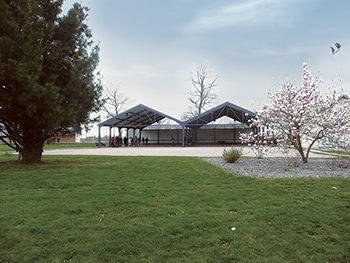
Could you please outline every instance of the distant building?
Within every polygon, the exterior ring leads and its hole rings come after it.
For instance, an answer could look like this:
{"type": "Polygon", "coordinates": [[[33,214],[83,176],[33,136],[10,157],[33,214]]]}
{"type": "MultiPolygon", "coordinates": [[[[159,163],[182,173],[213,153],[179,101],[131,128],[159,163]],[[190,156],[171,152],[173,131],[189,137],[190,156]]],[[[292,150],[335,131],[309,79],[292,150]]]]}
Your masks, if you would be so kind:
{"type": "Polygon", "coordinates": [[[50,143],[80,143],[81,139],[80,138],[80,134],[72,134],[68,135],[60,135],[54,136],[48,139],[47,142],[50,143]]]}
{"type": "MultiPolygon", "coordinates": [[[[337,146],[337,145],[330,143],[324,142],[324,140],[320,140],[322,141],[317,142],[315,146],[315,148],[336,148],[337,146]]],[[[350,103],[350,98],[348,95],[344,94],[338,97],[338,104],[342,106],[346,106],[345,105],[350,103]]],[[[350,135],[348,134],[344,136],[343,140],[347,145],[346,141],[349,142],[350,140],[350,135]]]]}
{"type": "Polygon", "coordinates": [[[10,142],[10,141],[4,133],[0,131],[0,136],[1,140],[0,138],[0,144],[3,144],[4,143],[1,139],[5,140],[6,142],[10,142]]]}
{"type": "MultiPolygon", "coordinates": [[[[50,143],[80,143],[81,139],[80,138],[80,134],[72,134],[68,135],[60,135],[54,136],[48,139],[47,142],[50,143]]],[[[6,142],[11,143],[11,140],[2,132],[0,132],[0,138],[4,139],[6,142]]],[[[0,144],[3,143],[2,139],[1,141],[0,139],[0,144]]]]}

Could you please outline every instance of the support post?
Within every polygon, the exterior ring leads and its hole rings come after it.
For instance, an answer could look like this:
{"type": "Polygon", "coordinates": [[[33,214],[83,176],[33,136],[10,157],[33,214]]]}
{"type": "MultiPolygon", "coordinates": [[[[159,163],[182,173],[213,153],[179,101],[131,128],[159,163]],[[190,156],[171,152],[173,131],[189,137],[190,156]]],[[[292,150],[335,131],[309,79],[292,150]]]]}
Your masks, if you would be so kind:
{"type": "Polygon", "coordinates": [[[111,147],[111,137],[112,131],[112,127],[110,127],[109,130],[109,147],[111,147]]]}
{"type": "Polygon", "coordinates": [[[98,146],[100,149],[101,145],[101,126],[99,126],[98,133],[98,146]]]}
{"type": "Polygon", "coordinates": [[[159,135],[160,131],[159,133],[159,128],[158,126],[157,133],[157,142],[158,146],[160,142],[159,138],[160,134],[159,135]]]}
{"type": "Polygon", "coordinates": [[[185,133],[185,128],[186,127],[182,126],[182,147],[186,146],[185,145],[184,141],[185,133]]]}

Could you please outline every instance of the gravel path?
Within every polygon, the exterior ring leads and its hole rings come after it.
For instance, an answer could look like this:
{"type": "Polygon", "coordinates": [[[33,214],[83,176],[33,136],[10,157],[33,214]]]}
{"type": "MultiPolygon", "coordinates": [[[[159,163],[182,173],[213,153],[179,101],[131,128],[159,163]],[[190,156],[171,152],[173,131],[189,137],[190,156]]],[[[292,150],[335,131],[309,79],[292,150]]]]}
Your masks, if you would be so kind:
{"type": "Polygon", "coordinates": [[[228,163],[220,157],[210,157],[202,159],[205,161],[233,172],[237,174],[259,178],[289,178],[312,177],[318,178],[321,177],[339,177],[350,178],[350,160],[310,158],[306,164],[303,164],[300,159],[292,158],[265,158],[261,159],[245,158],[240,158],[236,163],[228,163]]]}

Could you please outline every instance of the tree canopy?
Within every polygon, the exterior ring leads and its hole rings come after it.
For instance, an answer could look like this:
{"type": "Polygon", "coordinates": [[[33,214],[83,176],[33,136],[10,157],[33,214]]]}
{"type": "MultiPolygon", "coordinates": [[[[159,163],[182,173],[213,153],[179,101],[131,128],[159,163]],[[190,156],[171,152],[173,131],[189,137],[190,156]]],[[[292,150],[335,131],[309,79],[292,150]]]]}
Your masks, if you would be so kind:
{"type": "Polygon", "coordinates": [[[67,133],[73,131],[79,132],[82,126],[87,128],[92,121],[90,113],[99,111],[101,104],[100,99],[102,88],[96,69],[99,61],[99,47],[93,43],[91,31],[85,22],[87,16],[88,8],[75,3],[66,15],[61,15],[63,0],[19,0],[15,1],[7,0],[0,0],[0,13],[2,24],[0,28],[0,129],[14,142],[9,145],[19,152],[25,162],[35,162],[41,160],[44,142],[54,135],[67,133]]]}

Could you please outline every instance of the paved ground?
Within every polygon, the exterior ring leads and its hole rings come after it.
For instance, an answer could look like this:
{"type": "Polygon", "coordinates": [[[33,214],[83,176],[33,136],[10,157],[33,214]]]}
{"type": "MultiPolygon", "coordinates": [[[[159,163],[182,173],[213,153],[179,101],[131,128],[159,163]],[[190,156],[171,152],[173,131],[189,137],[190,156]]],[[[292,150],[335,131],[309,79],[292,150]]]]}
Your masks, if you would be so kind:
{"type": "MultiPolygon", "coordinates": [[[[205,157],[221,157],[224,149],[230,149],[230,147],[162,147],[155,147],[131,147],[109,148],[110,147],[92,148],[70,149],[50,150],[44,151],[44,155],[96,155],[119,156],[182,156],[205,157]]],[[[330,155],[325,155],[320,152],[310,152],[310,158],[320,158],[330,157],[330,155]]],[[[249,147],[243,147],[243,156],[247,156],[254,157],[255,155],[249,147]]],[[[276,157],[287,156],[281,154],[277,148],[270,153],[269,153],[268,157],[276,157]]],[[[296,151],[291,151],[288,156],[293,156],[297,155],[296,151]]]]}

